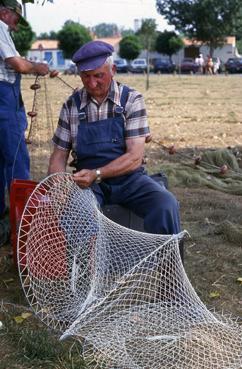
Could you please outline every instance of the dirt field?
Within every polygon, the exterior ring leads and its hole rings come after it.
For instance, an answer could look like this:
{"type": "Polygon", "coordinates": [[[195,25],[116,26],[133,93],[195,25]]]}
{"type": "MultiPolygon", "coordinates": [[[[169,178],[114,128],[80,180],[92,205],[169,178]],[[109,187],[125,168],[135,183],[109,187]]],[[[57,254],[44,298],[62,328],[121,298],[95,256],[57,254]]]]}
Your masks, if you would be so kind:
{"type": "MultiPolygon", "coordinates": [[[[202,300],[207,306],[242,318],[242,283],[239,278],[242,278],[242,197],[203,186],[187,177],[185,182],[175,180],[181,166],[185,163],[190,170],[193,166],[194,157],[209,149],[217,150],[232,147],[241,169],[242,127],[242,75],[224,76],[175,76],[151,75],[150,80],[150,89],[145,91],[145,76],[129,75],[131,76],[120,75],[117,79],[134,87],[144,94],[147,107],[153,142],[146,145],[147,168],[149,172],[164,170],[168,176],[170,190],[175,193],[180,202],[182,228],[188,231],[191,238],[185,242],[185,268],[193,286],[202,300]],[[163,148],[168,148],[174,144],[177,152],[172,156],[163,148]],[[172,168],[173,172],[173,180],[170,176],[172,168]]],[[[4,339],[0,349],[0,355],[3,359],[0,369],[29,368],[81,368],[68,362],[68,358],[63,358],[57,363],[52,359],[46,361],[45,357],[35,361],[19,359],[22,346],[11,340],[11,328],[15,323],[13,317],[18,313],[22,313],[26,304],[19,285],[17,273],[12,264],[11,249],[10,245],[0,248],[0,295],[2,302],[0,313],[0,319],[6,327],[0,334],[4,339]]],[[[30,138],[33,142],[29,147],[32,159],[32,171],[34,179],[39,180],[45,176],[50,148],[49,140],[56,122],[62,102],[71,93],[71,89],[58,79],[48,80],[45,88],[43,83],[37,99],[38,119],[33,126],[30,138]]],[[[23,81],[23,92],[27,112],[32,109],[33,97],[34,93],[29,87],[34,80],[26,77],[23,81]]],[[[60,76],[74,88],[80,85],[79,77],[69,76],[60,76]]],[[[219,177],[220,166],[215,168],[215,175],[219,177]]],[[[211,181],[212,172],[206,175],[206,180],[211,181]]],[[[230,171],[225,178],[230,179],[230,171]]],[[[242,178],[242,172],[237,175],[242,178]]]]}

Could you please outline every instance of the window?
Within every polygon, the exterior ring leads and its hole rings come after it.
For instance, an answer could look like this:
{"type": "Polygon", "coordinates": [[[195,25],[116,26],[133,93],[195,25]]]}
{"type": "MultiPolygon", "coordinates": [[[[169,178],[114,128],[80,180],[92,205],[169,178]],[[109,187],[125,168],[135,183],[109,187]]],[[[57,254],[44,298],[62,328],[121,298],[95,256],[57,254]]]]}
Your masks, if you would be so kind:
{"type": "Polygon", "coordinates": [[[58,51],[57,54],[57,65],[61,66],[65,65],[65,60],[63,56],[63,52],[62,51],[58,51]]]}
{"type": "Polygon", "coordinates": [[[53,53],[50,51],[45,51],[44,54],[44,59],[51,67],[53,64],[53,53]]]}

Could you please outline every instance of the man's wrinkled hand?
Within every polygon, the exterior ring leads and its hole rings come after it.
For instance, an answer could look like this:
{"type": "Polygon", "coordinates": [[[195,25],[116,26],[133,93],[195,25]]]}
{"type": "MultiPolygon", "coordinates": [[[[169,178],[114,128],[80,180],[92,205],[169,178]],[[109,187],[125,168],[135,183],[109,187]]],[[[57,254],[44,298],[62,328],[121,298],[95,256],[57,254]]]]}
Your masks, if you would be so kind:
{"type": "Polygon", "coordinates": [[[73,175],[73,180],[82,188],[87,188],[91,186],[92,184],[96,179],[96,174],[95,170],[83,169],[82,170],[74,174],[73,175]]]}

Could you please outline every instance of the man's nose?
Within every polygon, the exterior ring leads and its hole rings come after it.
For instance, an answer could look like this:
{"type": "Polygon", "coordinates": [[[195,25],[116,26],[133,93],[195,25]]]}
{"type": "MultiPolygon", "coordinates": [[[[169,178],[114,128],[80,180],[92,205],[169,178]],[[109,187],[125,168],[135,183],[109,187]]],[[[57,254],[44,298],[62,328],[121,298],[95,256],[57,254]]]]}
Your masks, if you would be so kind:
{"type": "Polygon", "coordinates": [[[88,83],[90,88],[95,88],[97,86],[97,82],[95,78],[91,77],[90,76],[88,83]]]}

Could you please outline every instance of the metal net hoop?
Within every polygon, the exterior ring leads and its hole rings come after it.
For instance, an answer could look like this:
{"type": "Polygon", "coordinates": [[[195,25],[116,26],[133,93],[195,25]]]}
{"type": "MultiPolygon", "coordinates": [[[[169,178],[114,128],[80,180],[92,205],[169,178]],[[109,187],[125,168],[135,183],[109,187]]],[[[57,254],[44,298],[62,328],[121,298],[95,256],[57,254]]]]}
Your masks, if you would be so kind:
{"type": "Polygon", "coordinates": [[[71,336],[84,341],[83,354],[89,368],[130,369],[240,369],[242,365],[242,334],[240,324],[229,317],[212,313],[202,302],[193,288],[185,272],[179,253],[179,242],[186,232],[176,235],[158,235],[139,232],[118,225],[103,215],[91,190],[78,188],[69,173],[58,173],[48,177],[37,186],[26,204],[19,229],[18,246],[18,260],[21,283],[28,301],[37,316],[47,325],[61,334],[61,340],[71,336]]]}

